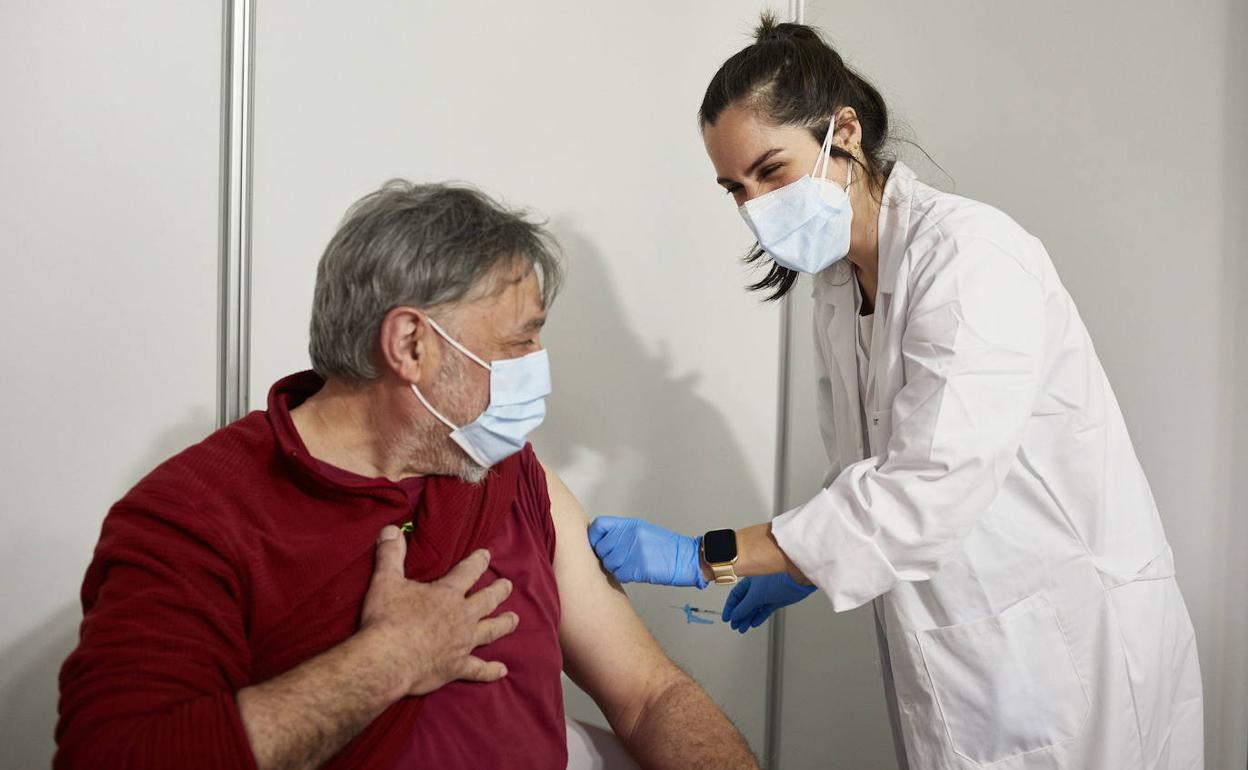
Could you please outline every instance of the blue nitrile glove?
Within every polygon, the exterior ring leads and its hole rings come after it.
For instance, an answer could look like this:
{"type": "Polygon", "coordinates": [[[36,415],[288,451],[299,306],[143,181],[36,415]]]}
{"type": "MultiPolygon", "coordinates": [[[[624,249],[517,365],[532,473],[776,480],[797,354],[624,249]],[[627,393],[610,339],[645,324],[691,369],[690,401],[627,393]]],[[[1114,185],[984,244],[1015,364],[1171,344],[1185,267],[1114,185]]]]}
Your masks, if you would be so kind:
{"type": "Polygon", "coordinates": [[[603,564],[621,583],[640,582],[673,586],[693,586],[704,588],[707,584],[701,573],[699,553],[701,538],[681,535],[640,519],[608,516],[595,518],[589,527],[588,534],[590,543],[603,564]]]}
{"type": "Polygon", "coordinates": [[[731,624],[732,628],[743,634],[751,628],[758,627],[776,610],[804,599],[816,590],[815,585],[807,586],[797,583],[788,573],[782,572],[770,575],[744,578],[732,589],[723,609],[722,620],[731,624]]]}

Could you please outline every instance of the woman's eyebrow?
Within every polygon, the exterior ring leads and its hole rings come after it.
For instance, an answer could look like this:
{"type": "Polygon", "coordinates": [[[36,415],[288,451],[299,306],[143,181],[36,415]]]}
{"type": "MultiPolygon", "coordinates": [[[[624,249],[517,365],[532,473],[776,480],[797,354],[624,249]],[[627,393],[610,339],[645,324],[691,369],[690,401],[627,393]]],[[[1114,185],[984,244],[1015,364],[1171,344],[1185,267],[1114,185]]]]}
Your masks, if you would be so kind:
{"type": "MultiPolygon", "coordinates": [[[[750,176],[765,162],[774,155],[784,148],[771,148],[763,153],[750,164],[745,171],[745,176],[750,176]]],[[[717,177],[716,182],[721,185],[727,182],[733,182],[734,180],[723,177],[717,177]]]]}

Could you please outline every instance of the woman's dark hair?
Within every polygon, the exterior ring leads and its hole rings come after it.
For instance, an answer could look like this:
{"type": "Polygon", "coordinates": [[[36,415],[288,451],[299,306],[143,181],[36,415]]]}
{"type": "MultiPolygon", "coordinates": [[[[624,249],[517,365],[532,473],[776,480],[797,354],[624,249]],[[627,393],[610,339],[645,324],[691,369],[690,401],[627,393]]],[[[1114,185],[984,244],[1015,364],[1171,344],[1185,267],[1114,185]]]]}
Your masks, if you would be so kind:
{"type": "MultiPolygon", "coordinates": [[[[846,158],[862,167],[873,195],[880,200],[891,163],[883,154],[889,131],[888,111],[882,96],[872,85],[846,65],[838,53],[824,42],[816,29],[796,23],[778,23],[773,13],[764,13],[755,32],[755,42],[730,57],[715,74],[707,88],[698,116],[700,128],[715,124],[724,110],[737,103],[774,125],[805,127],[821,145],[836,112],[843,107],[853,107],[861,127],[862,161],[834,145],[829,148],[830,157],[846,158]]],[[[751,290],[775,289],[766,299],[777,300],[789,292],[797,281],[797,273],[773,262],[765,278],[747,287],[751,290]]],[[[766,255],[757,245],[745,259],[754,264],[766,255]]]]}

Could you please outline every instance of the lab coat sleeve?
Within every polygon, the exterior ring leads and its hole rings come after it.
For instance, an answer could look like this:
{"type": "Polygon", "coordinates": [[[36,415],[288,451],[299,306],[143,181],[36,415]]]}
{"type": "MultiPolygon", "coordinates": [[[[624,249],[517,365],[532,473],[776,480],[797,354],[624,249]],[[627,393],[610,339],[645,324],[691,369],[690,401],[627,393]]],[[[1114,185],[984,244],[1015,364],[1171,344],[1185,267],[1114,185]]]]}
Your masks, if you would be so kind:
{"type": "Polygon", "coordinates": [[[900,347],[906,382],[891,406],[892,435],[881,455],[848,466],[809,502],[774,519],[773,535],[788,557],[829,597],[836,611],[850,610],[894,588],[899,582],[928,580],[957,548],[995,498],[1017,452],[1036,397],[1043,358],[1043,288],[1041,282],[1013,255],[980,238],[945,239],[910,271],[910,301],[900,347]]]}
{"type": "MultiPolygon", "coordinates": [[[[812,326],[814,341],[816,376],[816,398],[818,409],[820,436],[830,458],[839,455],[833,405],[834,394],[833,379],[834,374],[831,366],[824,336],[828,319],[822,317],[817,309],[812,315],[812,326]]],[[[827,470],[822,482],[824,486],[828,485],[835,477],[840,469],[837,465],[831,465],[827,470]]]]}

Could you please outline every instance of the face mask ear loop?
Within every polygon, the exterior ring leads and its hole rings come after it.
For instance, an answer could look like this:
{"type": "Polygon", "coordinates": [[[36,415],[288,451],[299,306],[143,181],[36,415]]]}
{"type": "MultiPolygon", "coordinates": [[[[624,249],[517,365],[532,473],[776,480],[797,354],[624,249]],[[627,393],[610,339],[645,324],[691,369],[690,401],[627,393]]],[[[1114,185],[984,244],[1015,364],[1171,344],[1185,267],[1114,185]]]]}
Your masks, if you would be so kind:
{"type": "Polygon", "coordinates": [[[835,115],[830,122],[829,128],[821,147],[820,155],[811,174],[812,178],[826,178],[827,172],[830,162],[829,150],[832,144],[832,139],[836,129],[835,115]]]}
{"type": "Polygon", "coordinates": [[[453,431],[459,430],[459,427],[450,421],[431,405],[417,386],[413,383],[411,387],[413,391],[424,407],[435,417],[453,431]]]}
{"type": "Polygon", "coordinates": [[[492,366],[473,353],[460,343],[454,339],[436,322],[430,316],[425,316],[425,319],[434,330],[449,344],[479,365],[489,370],[492,366]]]}

